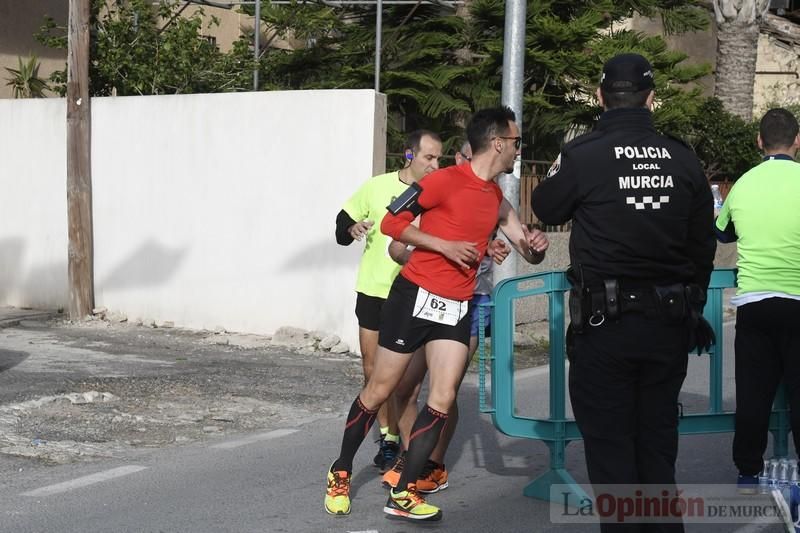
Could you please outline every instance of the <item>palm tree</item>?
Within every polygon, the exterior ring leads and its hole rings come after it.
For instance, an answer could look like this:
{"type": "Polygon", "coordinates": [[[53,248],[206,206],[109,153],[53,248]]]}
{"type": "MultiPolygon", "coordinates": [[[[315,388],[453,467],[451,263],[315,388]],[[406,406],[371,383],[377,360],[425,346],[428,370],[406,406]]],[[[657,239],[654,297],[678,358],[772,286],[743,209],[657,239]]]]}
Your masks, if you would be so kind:
{"type": "Polygon", "coordinates": [[[32,55],[27,62],[23,62],[22,57],[18,57],[19,69],[14,69],[6,67],[6,69],[12,76],[8,79],[7,86],[12,86],[13,98],[43,98],[47,96],[43,92],[49,89],[46,81],[39,77],[38,73],[40,65],[35,55],[32,55]]]}
{"type": "Polygon", "coordinates": [[[748,121],[752,118],[753,95],[760,21],[770,6],[770,0],[713,0],[713,4],[717,26],[717,60],[715,84],[715,96],[721,100],[726,110],[748,121]]]}

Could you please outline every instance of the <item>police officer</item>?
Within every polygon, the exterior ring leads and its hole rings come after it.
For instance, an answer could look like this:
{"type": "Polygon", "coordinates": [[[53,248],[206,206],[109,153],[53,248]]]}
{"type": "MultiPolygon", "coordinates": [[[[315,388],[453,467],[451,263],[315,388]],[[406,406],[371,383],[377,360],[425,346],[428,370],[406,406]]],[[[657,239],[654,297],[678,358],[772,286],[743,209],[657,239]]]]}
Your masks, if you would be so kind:
{"type": "MultiPolygon", "coordinates": [[[[598,496],[599,485],[639,485],[660,495],[662,490],[674,491],[678,439],[678,395],[685,377],[689,348],[712,343],[710,329],[701,316],[715,253],[712,194],[697,157],[682,142],[656,133],[651,114],[654,95],[654,71],[644,56],[623,53],[605,63],[597,97],[604,110],[594,131],[566,144],[543,182],[532,192],[531,207],[542,223],[558,225],[572,219],[569,278],[572,285],[570,297],[571,324],[568,330],[569,388],[575,419],[584,439],[588,474],[598,496]]],[[[668,524],[620,524],[601,521],[601,531],[684,530],[679,518],[668,524]]]]}

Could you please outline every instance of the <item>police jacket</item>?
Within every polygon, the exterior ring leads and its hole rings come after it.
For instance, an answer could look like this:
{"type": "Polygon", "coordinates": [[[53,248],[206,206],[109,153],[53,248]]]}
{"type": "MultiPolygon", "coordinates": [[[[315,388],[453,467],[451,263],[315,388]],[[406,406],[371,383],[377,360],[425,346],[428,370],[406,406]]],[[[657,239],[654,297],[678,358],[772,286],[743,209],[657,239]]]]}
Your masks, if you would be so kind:
{"type": "Polygon", "coordinates": [[[647,109],[617,109],[604,112],[593,132],[577,138],[565,145],[546,178],[532,193],[531,208],[544,224],[557,225],[573,219],[569,246],[571,265],[575,274],[583,277],[585,285],[595,285],[606,279],[617,279],[622,284],[646,284],[697,283],[703,291],[707,289],[716,248],[711,190],[696,155],[680,141],[658,134],[653,125],[651,114],[647,109]]]}

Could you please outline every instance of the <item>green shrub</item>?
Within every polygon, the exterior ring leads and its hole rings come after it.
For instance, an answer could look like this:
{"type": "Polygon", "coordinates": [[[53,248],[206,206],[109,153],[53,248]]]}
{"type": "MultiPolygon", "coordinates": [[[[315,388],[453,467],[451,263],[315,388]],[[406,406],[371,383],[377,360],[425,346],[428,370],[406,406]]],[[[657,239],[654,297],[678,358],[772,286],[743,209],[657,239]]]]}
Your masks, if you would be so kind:
{"type": "Polygon", "coordinates": [[[750,123],[724,110],[721,102],[715,98],[708,98],[698,109],[687,139],[694,148],[704,167],[707,177],[714,181],[735,181],[744,173],[760,162],[761,157],[756,141],[759,126],[756,122],[750,123]]]}

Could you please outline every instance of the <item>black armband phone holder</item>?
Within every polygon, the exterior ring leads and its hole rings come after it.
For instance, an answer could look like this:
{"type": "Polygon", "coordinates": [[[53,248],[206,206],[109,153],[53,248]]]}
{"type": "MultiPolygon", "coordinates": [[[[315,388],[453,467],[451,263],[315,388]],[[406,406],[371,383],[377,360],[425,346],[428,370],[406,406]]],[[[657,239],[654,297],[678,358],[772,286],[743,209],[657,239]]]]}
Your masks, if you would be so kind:
{"type": "Polygon", "coordinates": [[[407,211],[412,213],[415,217],[422,213],[423,209],[418,202],[419,197],[422,192],[422,187],[416,182],[410,185],[408,189],[399,196],[387,206],[387,210],[393,215],[397,215],[402,212],[407,211]]]}

